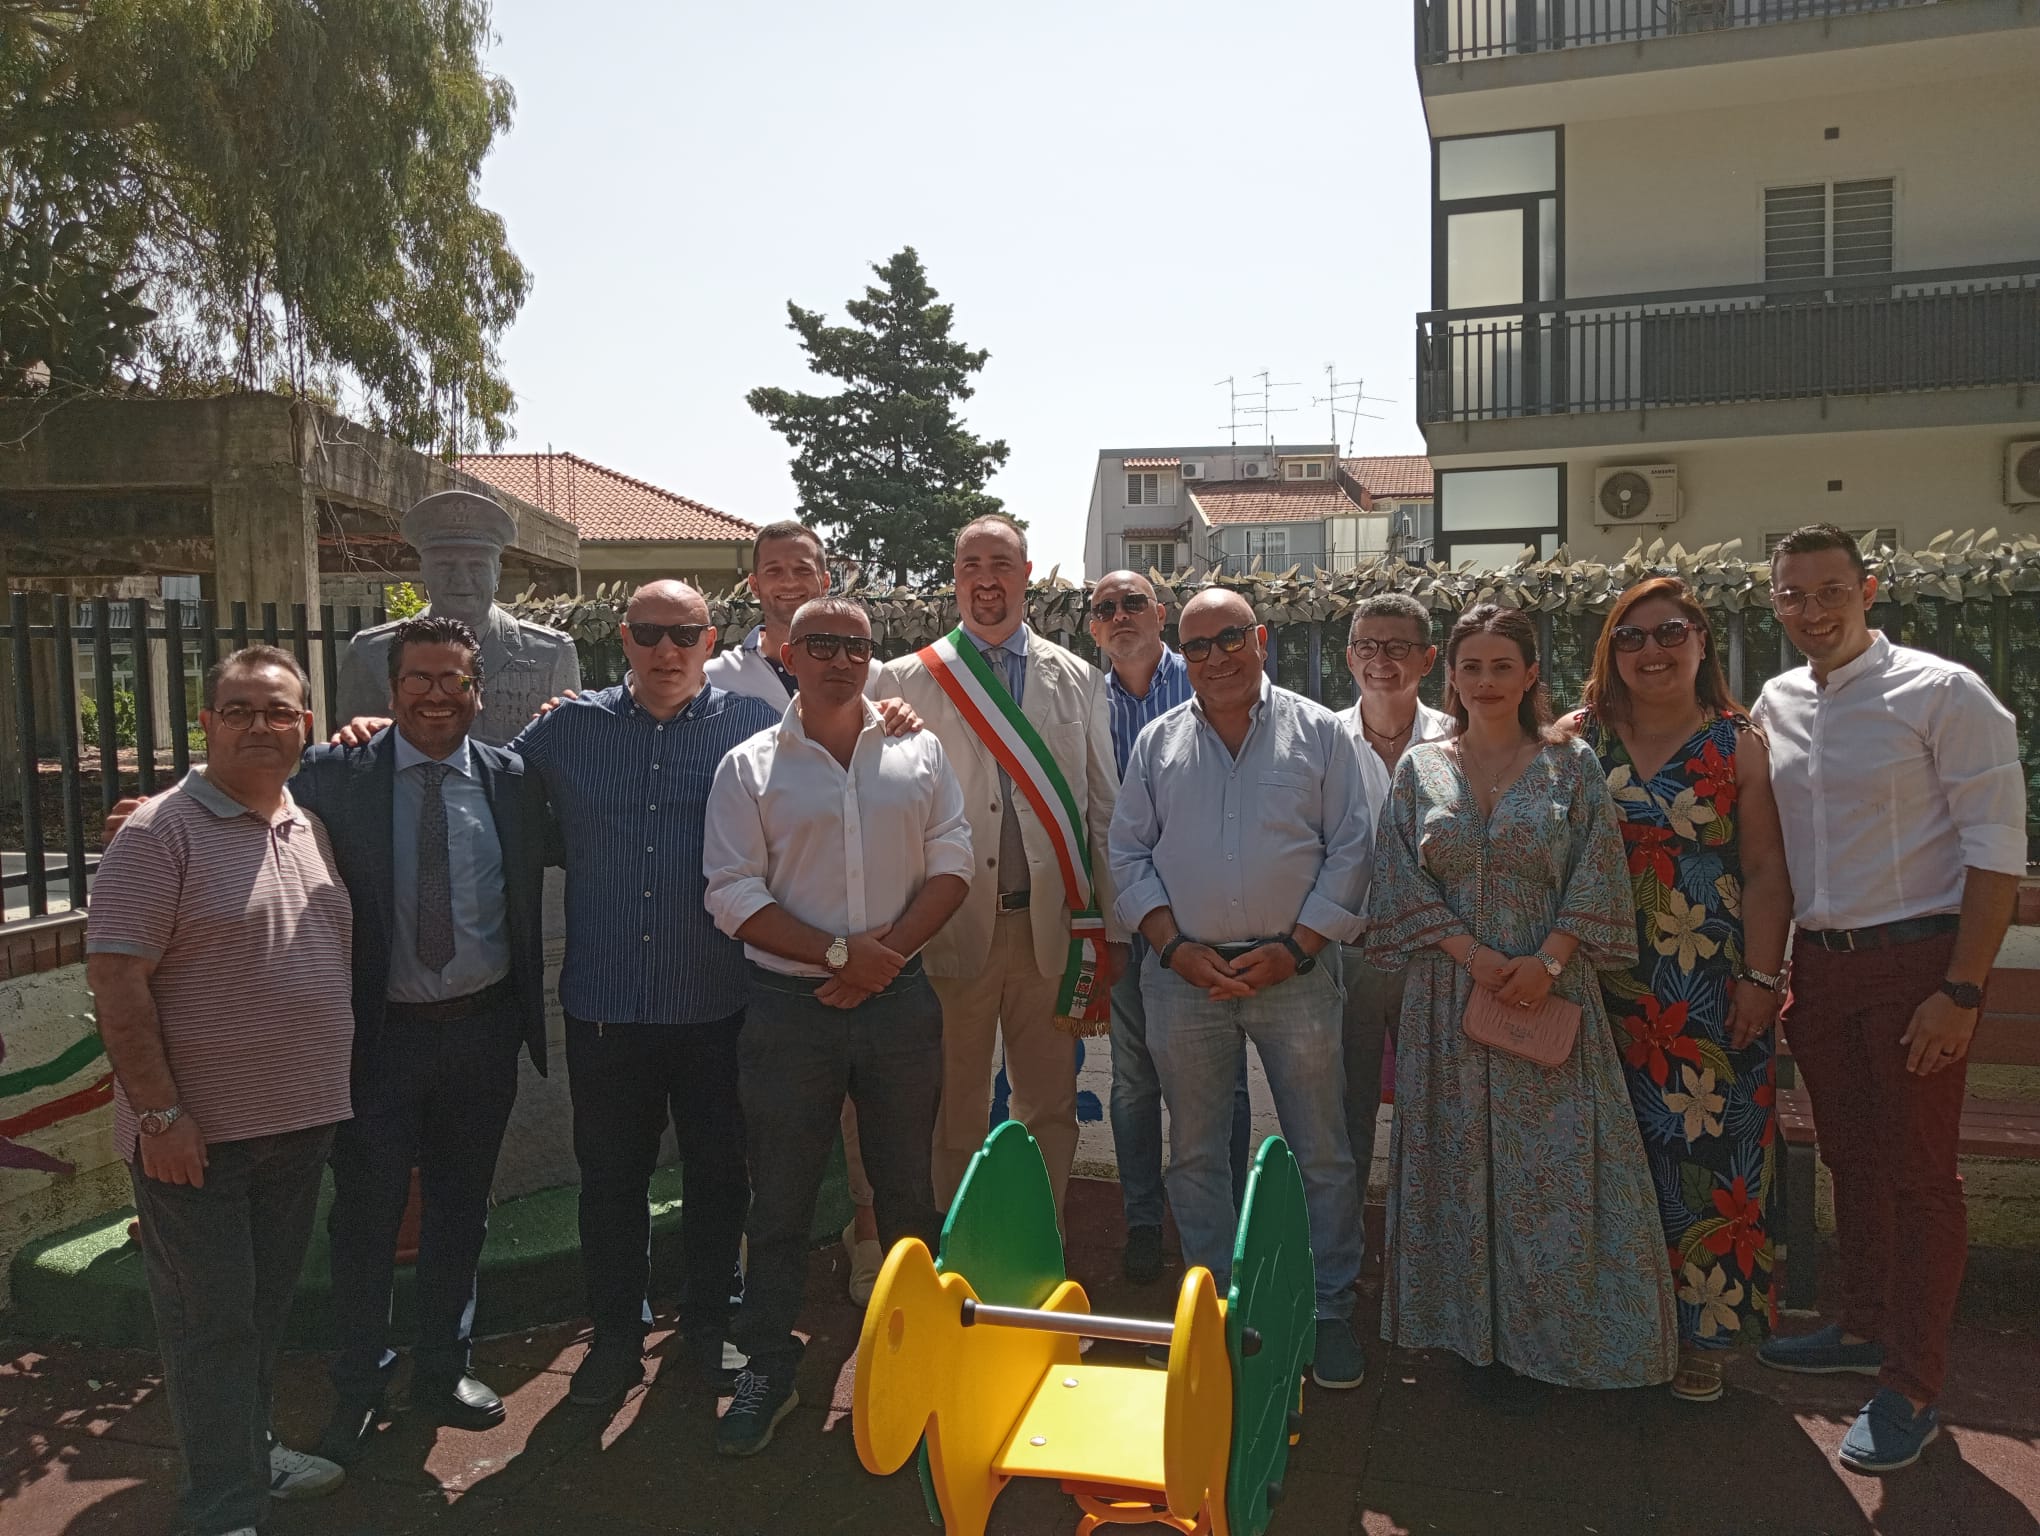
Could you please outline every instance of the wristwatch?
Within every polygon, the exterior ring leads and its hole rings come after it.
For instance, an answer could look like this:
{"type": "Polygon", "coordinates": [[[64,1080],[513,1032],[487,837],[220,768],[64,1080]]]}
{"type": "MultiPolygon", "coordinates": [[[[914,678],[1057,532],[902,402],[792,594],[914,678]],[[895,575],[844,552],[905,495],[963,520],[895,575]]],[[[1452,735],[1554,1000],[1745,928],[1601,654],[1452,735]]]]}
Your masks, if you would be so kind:
{"type": "Polygon", "coordinates": [[[1558,979],[1562,976],[1564,969],[1564,963],[1540,949],[1534,953],[1549,976],[1554,980],[1558,979]]]}
{"type": "Polygon", "coordinates": [[[1168,941],[1157,953],[1157,963],[1163,970],[1171,970],[1173,953],[1187,940],[1180,931],[1168,941]]]}
{"type": "Polygon", "coordinates": [[[1297,975],[1306,974],[1316,968],[1316,957],[1305,952],[1292,935],[1286,934],[1279,937],[1278,942],[1289,951],[1295,961],[1297,975]]]}
{"type": "Polygon", "coordinates": [[[849,957],[847,938],[843,936],[836,936],[825,952],[824,959],[830,971],[839,971],[847,964],[849,957]]]}
{"type": "Polygon", "coordinates": [[[180,1106],[173,1105],[166,1108],[139,1112],[138,1126],[141,1133],[153,1137],[165,1133],[183,1114],[180,1106]]]}
{"type": "Polygon", "coordinates": [[[1953,1000],[1959,1008],[1966,1010],[1980,1009],[1984,996],[1982,987],[1978,984],[1945,979],[1938,990],[1953,1000]]]}
{"type": "Polygon", "coordinates": [[[1767,991],[1776,992],[1781,984],[1781,975],[1762,972],[1746,965],[1740,972],[1740,979],[1752,983],[1767,991]]]}

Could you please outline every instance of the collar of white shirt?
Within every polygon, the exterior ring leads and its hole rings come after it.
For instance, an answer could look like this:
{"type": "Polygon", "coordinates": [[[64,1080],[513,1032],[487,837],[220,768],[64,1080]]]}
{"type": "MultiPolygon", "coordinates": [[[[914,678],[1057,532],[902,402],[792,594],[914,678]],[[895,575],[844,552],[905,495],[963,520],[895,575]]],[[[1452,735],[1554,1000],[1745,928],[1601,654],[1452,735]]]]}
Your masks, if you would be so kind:
{"type": "Polygon", "coordinates": [[[1832,693],[1857,679],[1888,664],[1891,656],[1892,646],[1885,632],[1873,630],[1871,643],[1861,654],[1844,665],[1831,671],[1824,681],[1816,678],[1816,686],[1832,693]]]}
{"type": "MultiPolygon", "coordinates": [[[[813,742],[805,731],[801,713],[801,699],[797,696],[789,702],[782,718],[780,733],[782,738],[815,746],[818,751],[828,750],[813,742]]],[[[867,694],[860,697],[863,720],[859,738],[875,730],[882,730],[881,716],[867,694]]]]}

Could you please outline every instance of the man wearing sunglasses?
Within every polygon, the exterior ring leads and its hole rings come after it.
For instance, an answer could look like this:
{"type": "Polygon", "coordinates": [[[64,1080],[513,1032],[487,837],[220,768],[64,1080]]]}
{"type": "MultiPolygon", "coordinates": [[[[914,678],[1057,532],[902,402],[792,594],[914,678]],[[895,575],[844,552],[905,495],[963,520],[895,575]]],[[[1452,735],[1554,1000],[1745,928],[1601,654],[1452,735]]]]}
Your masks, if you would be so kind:
{"type": "Polygon", "coordinates": [[[750,991],[740,1052],[741,1094],[752,1176],[745,1295],[732,1335],[749,1360],[717,1432],[720,1452],[744,1457],[765,1448],[777,1423],[799,1403],[793,1386],[803,1346],[792,1331],[802,1304],[815,1205],[846,1094],[854,1102],[873,1183],[878,1240],[888,1245],[907,1235],[939,1241],[929,1162],[941,1079],[942,1010],[921,969],[920,949],[963,901],[973,870],[963,797],[940,742],[931,732],[892,737],[863,690],[872,650],[868,617],[858,602],[822,597],[799,608],[779,658],[796,681],[796,696],[777,725],[747,740],[721,761],[710,796],[705,855],[707,907],[719,927],[747,946],[750,991]]]}
{"type": "MultiPolygon", "coordinates": [[[[1139,974],[1146,942],[1134,932],[1128,963],[1111,991],[1112,1080],[1110,1114],[1127,1230],[1122,1262],[1125,1277],[1135,1285],[1153,1282],[1163,1271],[1162,1106],[1160,1084],[1148,1046],[1139,974]]],[[[1109,664],[1106,687],[1116,771],[1123,775],[1136,738],[1154,718],[1192,697],[1187,670],[1181,656],[1163,644],[1166,611],[1147,578],[1127,569],[1103,576],[1092,589],[1088,630],[1109,664]]],[[[1243,1203],[1251,1149],[1251,1112],[1244,1057],[1235,1093],[1232,1151],[1235,1204],[1243,1203]]]]}
{"type": "Polygon", "coordinates": [[[922,652],[887,663],[880,692],[904,696],[943,745],[963,792],[977,866],[968,897],[926,948],[926,968],[943,1008],[944,1083],[934,1158],[935,1197],[946,1208],[988,1130],[995,1039],[1003,1040],[1012,1114],[1041,1145],[1059,1211],[1076,1151],[1076,1037],[1109,1029],[1109,989],[1124,956],[1124,932],[1111,916],[1105,837],[1117,786],[1103,677],[1082,659],[1032,633],[1024,622],[1029,565],[1024,532],[1008,518],[992,514],[967,524],[955,538],[954,578],[961,624],[922,652]]]}
{"type": "MultiPolygon", "coordinates": [[[[1414,743],[1443,739],[1455,729],[1451,717],[1422,703],[1418,689],[1436,662],[1430,611],[1406,593],[1384,593],[1362,600],[1351,620],[1346,658],[1358,692],[1357,702],[1340,716],[1356,740],[1372,824],[1379,828],[1397,764],[1414,743]]],[[[1401,1011],[1406,974],[1381,972],[1368,963],[1358,943],[1343,946],[1341,960],[1346,996],[1343,1015],[1347,1126],[1363,1200],[1372,1165],[1384,1065],[1401,1011]]]]}
{"type": "Polygon", "coordinates": [[[519,1049],[546,1071],[542,896],[549,832],[543,789],[517,754],[472,738],[486,696],[482,645],[462,620],[421,615],[394,625],[387,653],[387,698],[395,721],[358,746],[314,746],[308,750],[292,788],[327,824],[354,909],[352,1119],[338,1128],[333,1155],[335,1198],[329,1216],[337,1351],[329,1371],[338,1400],[318,1447],[320,1455],[349,1466],[364,1454],[381,1419],[397,1358],[387,1345],[396,1239],[416,1166],[423,1205],[415,1279],[417,1334],[408,1399],[415,1417],[477,1431],[503,1421],[502,1399],[468,1370],[477,1281],[496,1164],[517,1093],[519,1049]]]}
{"type": "Polygon", "coordinates": [[[1134,744],[1109,836],[1121,921],[1140,930],[1152,950],[1141,971],[1149,1039],[1171,1119],[1169,1190],[1187,1264],[1209,1267],[1221,1290],[1228,1284],[1235,1231],[1227,1155],[1233,1088],[1246,1040],[1253,1040],[1304,1182],[1316,1273],[1317,1320],[1313,1378],[1324,1388],[1355,1388],[1365,1376],[1366,1357],[1349,1326],[1361,1253],[1360,1197],[1344,1114],[1340,983],[1336,945],[1358,937],[1371,872],[1372,824],[1354,738],[1331,711],[1268,681],[1265,632],[1240,594],[1212,588],[1184,604],[1178,632],[1195,698],[1161,716],[1134,744]]]}
{"type": "Polygon", "coordinates": [[[564,846],[567,933],[560,983],[580,1188],[581,1245],[595,1341],[573,1377],[572,1402],[611,1407],[643,1379],[643,1341],[649,1325],[649,1188],[666,1126],[674,1126],[684,1173],[682,1347],[692,1368],[720,1373],[742,1226],[749,1196],[738,1095],[737,1045],[748,986],[743,946],[717,929],[704,905],[703,849],[709,791],[718,763],[739,743],[778,722],[780,710],[705,682],[704,670],[717,636],[702,595],[684,582],[665,580],[642,585],[630,597],[619,631],[629,670],[622,684],[569,699],[528,725],[512,745],[544,785],[564,846]]]}
{"type": "Polygon", "coordinates": [[[1789,533],[1772,554],[1772,609],[1809,664],[1770,680],[1752,714],[1767,733],[1797,925],[1780,1021],[1813,1103],[1822,1157],[1832,1170],[1843,1275],[1841,1320],[1809,1334],[1770,1339],[1759,1358],[1778,1370],[1874,1374],[1881,1388],[1859,1415],[1837,1452],[1842,1465],[1873,1474],[1909,1466],[1940,1430],[1933,1404],[1944,1382],[1948,1337],[1967,1256],[1966,1218],[1957,1161],[1968,1047],[1983,1005],[1983,988],[2013,913],[2027,854],[2026,789],[2013,718],[1973,671],[1952,660],[1897,645],[1867,624],[1878,586],[1850,535],[1826,524],[1789,533]]]}

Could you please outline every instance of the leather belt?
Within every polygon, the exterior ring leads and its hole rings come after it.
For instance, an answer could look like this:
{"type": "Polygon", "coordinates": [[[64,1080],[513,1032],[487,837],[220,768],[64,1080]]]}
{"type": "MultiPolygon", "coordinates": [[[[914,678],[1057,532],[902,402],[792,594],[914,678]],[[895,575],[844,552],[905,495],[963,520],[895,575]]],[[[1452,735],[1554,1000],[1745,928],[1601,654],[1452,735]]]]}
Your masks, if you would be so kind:
{"type": "MultiPolygon", "coordinates": [[[[748,964],[751,982],[766,989],[801,996],[810,996],[834,977],[815,977],[778,972],[750,960],[748,964]]],[[[923,963],[919,954],[908,958],[891,983],[881,992],[872,996],[887,996],[918,982],[923,978],[923,963]]]]}
{"type": "Polygon", "coordinates": [[[1796,929],[1796,939],[1803,939],[1829,951],[1850,952],[1881,949],[1919,941],[1955,932],[1959,927],[1959,914],[1939,914],[1931,916],[1845,930],[1815,930],[1802,928],[1796,929]]]}
{"type": "Polygon", "coordinates": [[[457,1021],[495,1010],[510,1001],[513,995],[513,983],[508,976],[482,990],[456,998],[423,1004],[390,1000],[387,1004],[387,1013],[415,1021],[431,1023],[457,1021]]]}
{"type": "Polygon", "coordinates": [[[1031,893],[1028,889],[1010,892],[999,892],[997,898],[997,910],[1000,915],[1028,910],[1030,906],[1031,893]]]}
{"type": "Polygon", "coordinates": [[[1269,938],[1227,943],[1205,945],[1221,958],[1229,962],[1240,958],[1258,949],[1271,944],[1280,944],[1280,938],[1269,938]]]}

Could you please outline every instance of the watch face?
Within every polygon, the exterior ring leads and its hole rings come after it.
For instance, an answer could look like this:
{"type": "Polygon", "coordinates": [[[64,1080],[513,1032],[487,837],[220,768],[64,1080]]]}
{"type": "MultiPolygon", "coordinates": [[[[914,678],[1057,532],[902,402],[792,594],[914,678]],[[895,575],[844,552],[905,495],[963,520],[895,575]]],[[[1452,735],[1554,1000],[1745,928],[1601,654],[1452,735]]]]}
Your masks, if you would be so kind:
{"type": "Polygon", "coordinates": [[[1968,983],[1944,982],[1942,989],[1960,1008],[1971,1009],[1980,1007],[1982,1000],[1982,989],[1978,984],[1968,983]]]}

